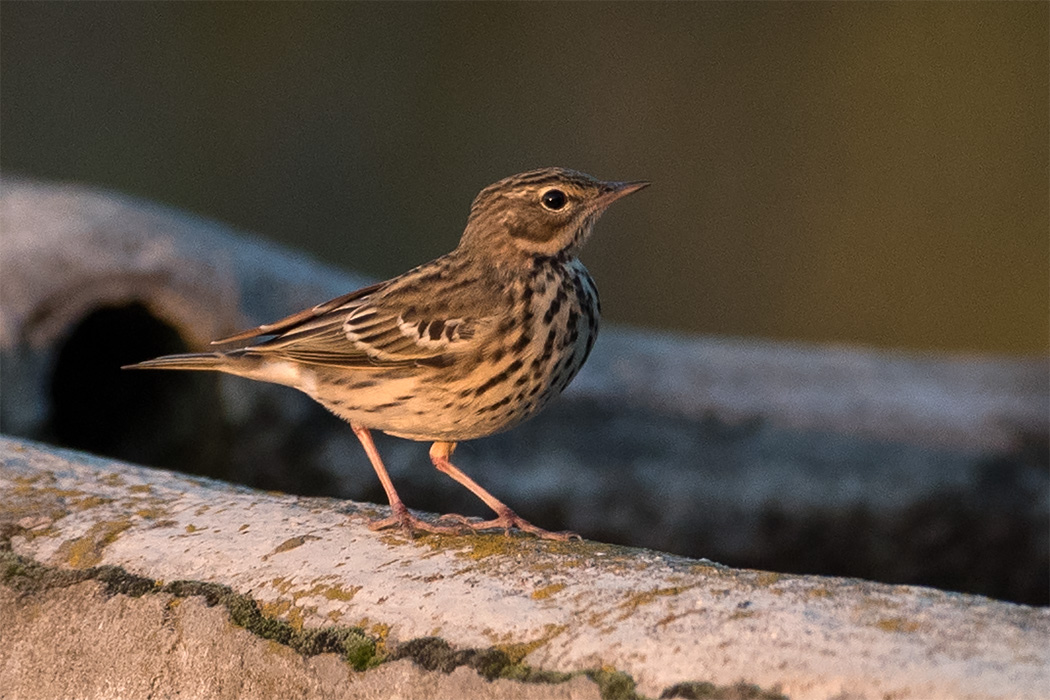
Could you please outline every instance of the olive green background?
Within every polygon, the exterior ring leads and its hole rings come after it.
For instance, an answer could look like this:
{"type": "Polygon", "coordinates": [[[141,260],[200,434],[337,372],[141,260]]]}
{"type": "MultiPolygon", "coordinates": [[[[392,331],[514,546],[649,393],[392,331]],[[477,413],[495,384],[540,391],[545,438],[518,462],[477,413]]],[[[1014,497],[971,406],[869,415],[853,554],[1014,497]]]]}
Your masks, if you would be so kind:
{"type": "Polygon", "coordinates": [[[1048,3],[591,3],[421,4],[321,3],[24,3],[5,0],[0,6],[0,160],[3,171],[108,187],[180,207],[312,252],[326,261],[377,276],[394,274],[454,247],[474,193],[496,179],[529,168],[563,164],[608,179],[651,179],[654,186],[612,208],[585,253],[611,321],[693,332],[936,350],[1045,354],[1048,348],[1048,94],[1048,3]]]}

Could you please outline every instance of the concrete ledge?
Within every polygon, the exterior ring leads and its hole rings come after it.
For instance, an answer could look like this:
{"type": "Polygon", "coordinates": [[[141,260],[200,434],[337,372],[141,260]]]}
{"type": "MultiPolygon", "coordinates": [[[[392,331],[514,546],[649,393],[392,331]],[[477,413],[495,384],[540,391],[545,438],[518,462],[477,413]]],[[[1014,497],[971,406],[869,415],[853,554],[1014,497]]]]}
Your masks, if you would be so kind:
{"type": "MultiPolygon", "coordinates": [[[[4,438],[0,440],[0,517],[11,537],[1,603],[0,676],[15,680],[18,697],[82,694],[104,697],[132,694],[145,687],[170,695],[218,688],[222,697],[272,693],[337,697],[446,695],[439,683],[479,683],[471,668],[548,681],[569,681],[543,689],[543,697],[694,697],[716,686],[726,693],[743,681],[768,698],[1042,698],[1050,684],[1050,611],[931,589],[730,569],[710,562],[590,542],[554,543],[500,535],[406,539],[397,533],[373,534],[365,525],[380,509],[369,505],[262,493],[4,438]],[[208,604],[223,591],[282,635],[329,640],[348,661],[328,653],[307,657],[256,632],[230,627],[230,614],[208,604]],[[437,678],[389,661],[402,656],[459,674],[437,678]],[[96,658],[111,647],[124,657],[113,676],[102,675],[96,658]],[[25,669],[45,668],[57,677],[50,693],[25,669]],[[34,568],[41,565],[53,583],[33,590],[34,568]],[[327,627],[338,631],[321,637],[309,631],[327,627]],[[136,665],[137,653],[154,661],[136,665]]],[[[520,684],[495,689],[481,681],[486,696],[456,685],[456,693],[479,697],[525,697],[536,688],[520,684]]]]}
{"type": "Polygon", "coordinates": [[[10,587],[0,586],[0,617],[5,627],[0,663],[5,685],[4,698],[134,698],[159,693],[161,697],[226,698],[378,698],[401,697],[432,698],[600,698],[600,686],[583,674],[553,683],[523,683],[501,678],[487,679],[465,663],[443,672],[426,668],[413,658],[393,659],[358,673],[344,651],[303,652],[260,636],[257,631],[232,624],[229,610],[211,604],[206,595],[177,595],[158,591],[139,594],[113,593],[103,584],[89,580],[67,587],[54,586],[26,597],[10,587]]]}
{"type": "MultiPolygon", "coordinates": [[[[606,326],[587,365],[567,393],[536,418],[510,432],[462,445],[459,466],[526,517],[551,529],[571,529],[594,539],[712,558],[744,567],[857,576],[901,583],[918,583],[1033,604],[1047,604],[1050,541],[1050,471],[1047,467],[1050,401],[1047,358],[977,357],[682,336],[606,326]]],[[[4,264],[0,285],[0,427],[9,434],[266,489],[367,501],[383,500],[383,493],[349,427],[292,389],[203,373],[121,373],[119,365],[201,347],[208,339],[271,320],[355,288],[366,280],[212,222],[137,199],[84,187],[5,177],[0,190],[0,241],[4,264]]],[[[428,465],[424,445],[378,436],[379,447],[407,504],[433,511],[486,514],[479,500],[428,465]]]]}

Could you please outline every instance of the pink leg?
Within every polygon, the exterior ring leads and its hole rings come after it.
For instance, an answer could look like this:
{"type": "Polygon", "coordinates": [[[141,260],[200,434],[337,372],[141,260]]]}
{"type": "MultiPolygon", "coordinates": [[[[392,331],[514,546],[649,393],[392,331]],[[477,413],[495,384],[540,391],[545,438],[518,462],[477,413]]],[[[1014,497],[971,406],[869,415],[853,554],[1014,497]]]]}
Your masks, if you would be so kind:
{"type": "Polygon", "coordinates": [[[457,444],[446,442],[435,442],[430,449],[430,457],[435,467],[467,488],[478,497],[498,515],[495,519],[476,523],[464,520],[464,524],[476,530],[503,528],[506,532],[512,527],[535,535],[541,538],[564,541],[579,536],[571,532],[551,532],[535,526],[517,515],[513,510],[493,496],[448,460],[457,444]]]}
{"type": "Polygon", "coordinates": [[[370,529],[377,530],[397,525],[407,532],[422,531],[444,534],[462,534],[462,529],[458,527],[435,525],[422,520],[412,515],[399,497],[371,437],[369,429],[352,423],[351,426],[362,445],[386,493],[392,512],[390,517],[369,523],[370,529]]]}

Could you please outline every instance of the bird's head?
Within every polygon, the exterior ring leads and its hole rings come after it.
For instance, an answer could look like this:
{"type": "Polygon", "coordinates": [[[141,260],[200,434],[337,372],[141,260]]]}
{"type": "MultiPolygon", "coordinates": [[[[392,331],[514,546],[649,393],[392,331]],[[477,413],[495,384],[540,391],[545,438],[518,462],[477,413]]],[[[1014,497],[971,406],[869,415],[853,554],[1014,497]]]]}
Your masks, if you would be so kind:
{"type": "Polygon", "coordinates": [[[516,250],[531,256],[537,255],[568,258],[576,255],[590,234],[596,221],[609,205],[615,201],[648,185],[646,181],[630,182],[602,181],[583,173],[563,168],[544,168],[508,177],[485,188],[475,197],[459,249],[497,256],[516,250]]]}

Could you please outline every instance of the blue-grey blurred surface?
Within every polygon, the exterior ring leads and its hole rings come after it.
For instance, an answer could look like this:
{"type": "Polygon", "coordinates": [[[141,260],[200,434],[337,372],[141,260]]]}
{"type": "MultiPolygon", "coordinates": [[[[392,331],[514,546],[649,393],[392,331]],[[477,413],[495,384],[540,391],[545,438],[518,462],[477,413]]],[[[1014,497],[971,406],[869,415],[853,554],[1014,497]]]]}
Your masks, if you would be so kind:
{"type": "Polygon", "coordinates": [[[453,247],[473,196],[484,185],[520,170],[557,163],[611,179],[651,179],[655,186],[610,211],[585,254],[611,321],[696,332],[938,350],[1044,354],[1048,344],[1048,3],[446,3],[5,3],[0,6],[0,163],[4,171],[111,188],[181,207],[311,252],[328,262],[375,276],[392,275],[453,247]]]}

